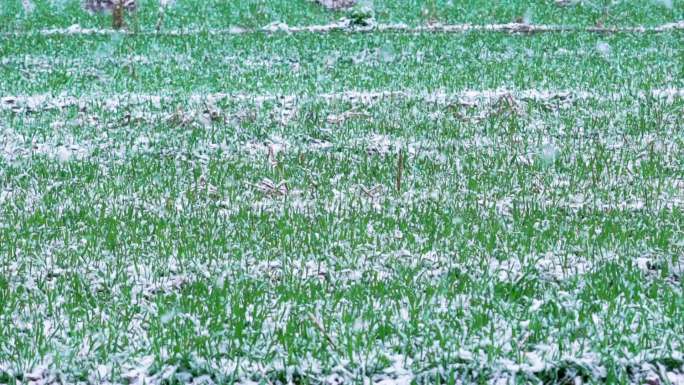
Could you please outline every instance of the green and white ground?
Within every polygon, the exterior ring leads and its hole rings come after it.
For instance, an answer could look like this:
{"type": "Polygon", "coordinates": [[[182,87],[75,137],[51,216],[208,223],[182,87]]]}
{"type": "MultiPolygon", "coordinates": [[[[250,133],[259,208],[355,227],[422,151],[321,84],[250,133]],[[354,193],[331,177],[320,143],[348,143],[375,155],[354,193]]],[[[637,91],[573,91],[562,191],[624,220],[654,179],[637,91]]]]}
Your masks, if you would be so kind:
{"type": "Polygon", "coordinates": [[[0,383],[244,384],[583,383],[684,384],[684,27],[683,1],[511,1],[375,0],[371,27],[347,26],[345,12],[330,12],[306,0],[236,1],[179,0],[168,5],[158,34],[159,3],[144,0],[125,33],[110,31],[110,18],[81,12],[78,0],[0,1],[0,383]]]}

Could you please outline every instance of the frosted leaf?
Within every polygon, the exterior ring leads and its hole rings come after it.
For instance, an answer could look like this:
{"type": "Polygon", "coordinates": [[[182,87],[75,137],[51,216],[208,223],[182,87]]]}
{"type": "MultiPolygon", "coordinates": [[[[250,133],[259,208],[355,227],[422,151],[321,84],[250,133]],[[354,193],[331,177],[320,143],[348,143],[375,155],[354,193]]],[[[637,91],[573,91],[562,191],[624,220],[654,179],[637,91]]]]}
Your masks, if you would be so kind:
{"type": "Polygon", "coordinates": [[[387,63],[392,62],[395,60],[395,54],[392,46],[388,44],[385,44],[384,46],[380,48],[379,53],[380,58],[383,62],[387,63]]]}
{"type": "Polygon", "coordinates": [[[605,56],[609,56],[611,53],[611,47],[608,43],[601,41],[596,44],[596,49],[601,55],[605,56]]]}
{"type": "Polygon", "coordinates": [[[558,157],[559,153],[559,149],[551,143],[546,143],[548,144],[543,145],[541,151],[540,157],[544,163],[549,164],[554,163],[558,157]]]}
{"type": "Polygon", "coordinates": [[[71,151],[66,147],[64,146],[60,146],[57,151],[57,159],[61,162],[66,162],[70,160],[72,155],[71,151]]]}
{"type": "Polygon", "coordinates": [[[318,3],[330,10],[338,10],[348,8],[350,8],[356,4],[356,0],[317,0],[318,3]]]}
{"type": "Polygon", "coordinates": [[[32,0],[22,0],[22,7],[26,15],[33,13],[33,12],[35,9],[35,5],[32,0]]]}
{"type": "Polygon", "coordinates": [[[671,0],[654,0],[655,4],[656,4],[669,9],[673,9],[673,1],[671,0]]]}
{"type": "Polygon", "coordinates": [[[524,14],[522,20],[524,24],[530,24],[532,23],[533,13],[531,8],[527,8],[527,9],[524,14]]]}

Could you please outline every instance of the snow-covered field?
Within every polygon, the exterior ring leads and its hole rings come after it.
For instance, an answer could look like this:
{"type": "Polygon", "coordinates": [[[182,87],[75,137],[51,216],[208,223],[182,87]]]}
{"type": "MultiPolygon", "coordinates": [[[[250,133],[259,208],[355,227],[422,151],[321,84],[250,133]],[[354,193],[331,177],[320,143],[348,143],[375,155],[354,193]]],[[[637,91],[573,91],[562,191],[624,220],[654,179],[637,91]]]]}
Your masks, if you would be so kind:
{"type": "Polygon", "coordinates": [[[390,0],[362,1],[350,10],[332,11],[310,0],[234,1],[211,0],[141,1],[121,32],[112,30],[110,16],[84,12],[78,0],[5,0],[0,3],[0,384],[402,384],[584,384],[684,384],[684,42],[683,1],[520,1],[390,0]]]}

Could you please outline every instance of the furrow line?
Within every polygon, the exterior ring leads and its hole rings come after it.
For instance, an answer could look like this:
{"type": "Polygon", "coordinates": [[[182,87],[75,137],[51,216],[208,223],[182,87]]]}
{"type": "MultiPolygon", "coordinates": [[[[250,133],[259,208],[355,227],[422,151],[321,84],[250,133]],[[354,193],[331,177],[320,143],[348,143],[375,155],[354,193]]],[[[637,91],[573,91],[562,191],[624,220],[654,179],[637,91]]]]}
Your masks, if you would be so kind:
{"type": "Polygon", "coordinates": [[[457,33],[480,32],[517,33],[576,33],[580,32],[613,34],[618,33],[659,33],[673,31],[684,30],[684,21],[680,21],[653,26],[629,26],[623,27],[581,26],[543,24],[513,23],[483,24],[435,24],[416,26],[411,26],[401,23],[384,24],[382,23],[365,26],[357,26],[347,19],[343,19],[337,22],[326,24],[302,26],[291,26],[285,23],[275,22],[260,28],[247,28],[235,27],[211,29],[205,28],[172,29],[162,30],[123,31],[105,28],[87,28],[76,24],[69,27],[22,31],[2,32],[0,36],[22,36],[41,35],[45,36],[62,35],[110,35],[119,34],[142,35],[181,36],[204,34],[213,35],[238,35],[258,33],[326,33],[338,31],[359,33],[368,32],[428,33],[457,33]]]}
{"type": "Polygon", "coordinates": [[[437,104],[458,103],[475,105],[483,101],[510,98],[515,100],[558,101],[586,100],[615,101],[631,98],[643,99],[652,98],[670,100],[684,98],[684,90],[676,87],[628,92],[601,93],[583,90],[538,90],[534,89],[524,90],[497,89],[493,90],[465,90],[452,92],[442,91],[433,92],[404,90],[388,91],[349,91],[315,94],[288,94],[210,93],[192,93],[187,95],[170,93],[158,94],[125,93],[112,95],[102,94],[94,94],[83,96],[53,96],[49,94],[7,96],[0,96],[0,110],[22,110],[37,111],[100,103],[104,108],[115,109],[122,105],[132,105],[148,103],[160,108],[163,102],[176,101],[183,97],[191,104],[208,103],[227,101],[262,103],[274,101],[289,104],[320,100],[325,101],[345,101],[363,103],[371,103],[385,99],[418,100],[437,104]]]}

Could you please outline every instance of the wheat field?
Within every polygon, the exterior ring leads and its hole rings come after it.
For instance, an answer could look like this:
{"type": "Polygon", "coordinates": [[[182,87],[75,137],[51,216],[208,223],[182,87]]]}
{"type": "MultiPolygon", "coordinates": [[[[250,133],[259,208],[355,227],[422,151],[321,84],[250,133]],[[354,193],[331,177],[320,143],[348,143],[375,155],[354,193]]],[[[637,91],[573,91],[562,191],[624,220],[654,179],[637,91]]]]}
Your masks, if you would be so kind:
{"type": "Polygon", "coordinates": [[[74,0],[3,0],[0,4],[0,384],[378,384],[684,384],[684,1],[361,0],[340,9],[308,0],[147,0],[121,9],[121,18],[74,0]]]}

